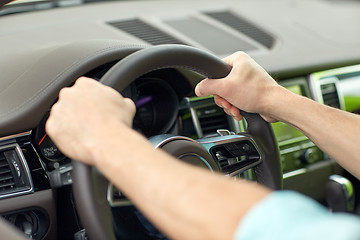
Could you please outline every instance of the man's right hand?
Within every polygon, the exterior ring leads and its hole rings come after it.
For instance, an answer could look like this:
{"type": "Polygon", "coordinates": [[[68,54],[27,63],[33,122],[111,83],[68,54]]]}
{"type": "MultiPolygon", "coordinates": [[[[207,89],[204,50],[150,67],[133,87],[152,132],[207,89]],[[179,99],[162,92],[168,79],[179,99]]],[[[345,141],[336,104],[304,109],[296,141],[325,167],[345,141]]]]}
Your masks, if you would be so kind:
{"type": "Polygon", "coordinates": [[[205,96],[214,95],[214,99],[216,104],[224,109],[226,113],[232,116],[236,119],[241,120],[240,109],[252,113],[258,113],[267,121],[272,122],[279,121],[271,113],[271,102],[278,98],[273,95],[282,93],[280,92],[286,90],[276,83],[276,82],[266,71],[244,52],[237,52],[223,59],[223,60],[233,68],[229,75],[221,79],[206,79],[202,81],[196,86],[195,93],[199,96],[205,96]]]}

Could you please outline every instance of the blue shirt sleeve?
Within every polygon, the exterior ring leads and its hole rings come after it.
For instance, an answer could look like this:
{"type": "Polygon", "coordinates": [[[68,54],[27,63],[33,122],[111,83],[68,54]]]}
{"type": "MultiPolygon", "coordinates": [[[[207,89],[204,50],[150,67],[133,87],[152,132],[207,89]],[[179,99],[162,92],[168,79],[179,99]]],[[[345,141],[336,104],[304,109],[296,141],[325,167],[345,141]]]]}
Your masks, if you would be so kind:
{"type": "Polygon", "coordinates": [[[349,240],[360,240],[360,217],[354,215],[343,213],[330,213],[327,209],[311,199],[297,193],[290,191],[278,191],[272,193],[266,198],[251,209],[249,211],[236,230],[234,237],[235,240],[285,240],[323,239],[330,240],[334,239],[349,240]]]}

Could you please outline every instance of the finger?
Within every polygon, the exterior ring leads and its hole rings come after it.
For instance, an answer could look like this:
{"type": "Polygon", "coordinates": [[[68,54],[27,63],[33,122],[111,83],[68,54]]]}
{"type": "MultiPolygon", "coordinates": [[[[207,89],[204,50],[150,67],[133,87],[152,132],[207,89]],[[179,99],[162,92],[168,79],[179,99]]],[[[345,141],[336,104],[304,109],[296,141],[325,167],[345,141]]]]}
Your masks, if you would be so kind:
{"type": "Polygon", "coordinates": [[[217,95],[214,95],[214,99],[216,104],[221,107],[224,108],[230,109],[232,106],[233,105],[228,102],[228,101],[221,97],[217,95]]]}
{"type": "Polygon", "coordinates": [[[242,117],[240,113],[240,110],[237,108],[233,106],[232,106],[230,110],[231,114],[235,119],[239,121],[240,119],[241,121],[242,117]]]}
{"type": "Polygon", "coordinates": [[[214,101],[216,105],[222,108],[223,108],[222,101],[221,100],[222,98],[217,95],[214,95],[214,101]]]}
{"type": "Polygon", "coordinates": [[[74,86],[79,85],[86,84],[84,85],[89,84],[99,84],[99,82],[91,78],[86,77],[82,76],[83,77],[79,77],[75,82],[74,86]]]}
{"type": "Polygon", "coordinates": [[[224,61],[231,66],[234,66],[237,61],[242,60],[242,61],[246,59],[252,59],[249,56],[249,55],[242,51],[238,51],[224,58],[223,61],[224,61]]]}
{"type": "Polygon", "coordinates": [[[234,116],[234,119],[237,121],[241,121],[243,118],[243,116],[241,115],[237,116],[234,116]]]}
{"type": "Polygon", "coordinates": [[[129,98],[124,98],[124,102],[127,107],[129,111],[129,114],[131,114],[131,116],[134,116],[136,112],[136,107],[134,101],[129,98]]]}
{"type": "Polygon", "coordinates": [[[67,99],[71,93],[72,91],[71,92],[72,87],[66,87],[62,88],[59,92],[58,97],[58,102],[62,102],[64,100],[62,99],[67,99]]]}
{"type": "Polygon", "coordinates": [[[231,113],[229,109],[224,109],[226,108],[223,109],[225,113],[231,116],[231,113]]]}
{"type": "Polygon", "coordinates": [[[217,95],[219,94],[219,90],[222,89],[222,84],[223,86],[221,79],[205,79],[198,83],[195,89],[195,92],[197,96],[202,97],[213,95],[217,95]]]}

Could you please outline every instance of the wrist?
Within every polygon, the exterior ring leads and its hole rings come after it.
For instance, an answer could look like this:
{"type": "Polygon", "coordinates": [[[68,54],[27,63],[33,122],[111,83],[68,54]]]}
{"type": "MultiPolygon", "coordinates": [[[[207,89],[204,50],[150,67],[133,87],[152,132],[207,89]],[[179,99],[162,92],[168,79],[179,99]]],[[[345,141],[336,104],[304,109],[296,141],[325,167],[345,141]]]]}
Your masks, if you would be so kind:
{"type": "Polygon", "coordinates": [[[266,109],[267,116],[268,116],[276,121],[280,121],[294,126],[297,124],[293,121],[297,121],[297,114],[300,109],[299,108],[303,107],[304,102],[307,98],[298,95],[294,93],[279,85],[278,86],[274,86],[269,95],[269,100],[266,109]]]}
{"type": "Polygon", "coordinates": [[[284,104],[286,98],[288,98],[288,90],[283,87],[279,85],[272,85],[267,88],[263,98],[262,101],[261,105],[263,106],[260,112],[259,111],[260,114],[266,121],[271,122],[281,121],[283,119],[282,116],[282,108],[285,107],[284,104]]]}
{"type": "Polygon", "coordinates": [[[103,163],[112,155],[120,154],[123,149],[124,140],[126,141],[130,141],[132,133],[130,128],[124,124],[116,124],[116,126],[109,126],[96,137],[97,138],[94,142],[94,145],[90,147],[89,151],[93,161],[94,165],[98,168],[105,164],[103,163]]]}
{"type": "Polygon", "coordinates": [[[119,164],[127,164],[126,161],[130,160],[132,155],[137,153],[141,153],[143,151],[139,151],[139,146],[145,147],[149,144],[146,138],[145,138],[140,134],[127,126],[118,127],[118,128],[105,136],[99,141],[99,145],[95,147],[91,150],[91,154],[93,158],[94,164],[100,171],[104,166],[110,166],[115,160],[119,164]]]}

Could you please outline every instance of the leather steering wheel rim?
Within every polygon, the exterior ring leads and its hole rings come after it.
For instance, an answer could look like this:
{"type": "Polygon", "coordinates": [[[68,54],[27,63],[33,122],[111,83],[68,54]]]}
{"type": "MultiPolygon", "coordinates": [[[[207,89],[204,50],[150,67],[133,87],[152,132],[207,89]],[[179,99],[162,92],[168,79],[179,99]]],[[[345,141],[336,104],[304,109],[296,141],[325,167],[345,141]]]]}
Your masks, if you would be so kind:
{"type": "MultiPolygon", "coordinates": [[[[131,54],[120,61],[116,64],[101,78],[100,82],[111,87],[120,92],[133,81],[142,75],[155,70],[167,68],[179,68],[188,69],[201,74],[208,78],[222,78],[228,75],[231,71],[231,67],[215,56],[201,50],[192,47],[181,45],[161,45],[143,49],[131,54]]],[[[74,193],[81,220],[83,223],[90,239],[98,239],[115,240],[111,218],[111,210],[106,198],[106,194],[108,182],[96,169],[74,160],[73,167],[74,193]]],[[[282,188],[282,173],[280,163],[280,157],[276,139],[271,125],[265,121],[257,114],[248,113],[241,111],[248,125],[246,134],[250,135],[260,147],[263,152],[264,157],[262,163],[253,168],[258,182],[272,189],[277,190],[282,188]]]]}

